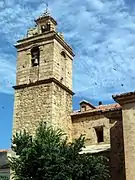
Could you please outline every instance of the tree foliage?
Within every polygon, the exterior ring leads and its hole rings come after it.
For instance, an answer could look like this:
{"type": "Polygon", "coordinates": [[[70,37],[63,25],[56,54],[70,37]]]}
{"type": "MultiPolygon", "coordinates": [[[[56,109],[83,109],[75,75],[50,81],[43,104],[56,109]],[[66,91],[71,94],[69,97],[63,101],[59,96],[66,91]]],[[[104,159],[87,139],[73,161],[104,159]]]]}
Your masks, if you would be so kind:
{"type": "Polygon", "coordinates": [[[47,127],[44,123],[40,123],[39,127],[37,129],[35,136],[32,137],[30,134],[25,131],[18,133],[13,136],[12,145],[12,149],[16,154],[16,156],[10,158],[10,166],[13,172],[14,178],[16,180],[31,180],[29,179],[36,180],[72,180],[108,180],[109,174],[107,164],[107,159],[101,156],[97,157],[86,154],[78,154],[84,146],[84,138],[82,135],[71,143],[68,143],[68,141],[61,130],[55,130],[51,127],[47,127]]]}

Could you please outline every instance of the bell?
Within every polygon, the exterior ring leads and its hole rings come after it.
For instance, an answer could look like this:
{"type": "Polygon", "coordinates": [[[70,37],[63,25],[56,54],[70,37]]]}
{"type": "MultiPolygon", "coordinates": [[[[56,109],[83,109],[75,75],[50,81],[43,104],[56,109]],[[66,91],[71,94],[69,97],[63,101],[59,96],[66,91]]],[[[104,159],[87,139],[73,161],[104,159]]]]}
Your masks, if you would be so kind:
{"type": "Polygon", "coordinates": [[[46,29],[46,28],[43,24],[42,29],[46,29]]]}
{"type": "Polygon", "coordinates": [[[38,59],[36,58],[34,62],[35,67],[37,64],[38,66],[38,59]]]}

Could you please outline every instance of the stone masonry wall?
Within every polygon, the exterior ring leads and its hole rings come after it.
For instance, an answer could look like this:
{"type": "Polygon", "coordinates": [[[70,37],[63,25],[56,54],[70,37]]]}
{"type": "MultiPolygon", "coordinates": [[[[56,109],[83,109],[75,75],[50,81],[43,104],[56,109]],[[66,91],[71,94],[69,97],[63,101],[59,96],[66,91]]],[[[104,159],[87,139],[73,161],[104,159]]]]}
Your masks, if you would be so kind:
{"type": "Polygon", "coordinates": [[[123,105],[122,108],[123,117],[123,121],[124,143],[125,159],[126,178],[126,180],[134,180],[135,178],[135,142],[134,144],[135,138],[135,103],[130,103],[130,102],[128,103],[123,105]]]}
{"type": "Polygon", "coordinates": [[[125,170],[124,153],[124,147],[123,130],[123,126],[122,115],[120,118],[120,116],[116,118],[111,118],[110,121],[110,143],[111,147],[110,154],[110,162],[111,176],[110,180],[125,180],[125,170]]]}
{"type": "MultiPolygon", "coordinates": [[[[71,138],[71,119],[70,115],[72,111],[72,95],[62,88],[54,83],[46,84],[33,86],[17,90],[15,90],[14,118],[13,132],[17,130],[21,130],[23,127],[29,131],[34,132],[34,130],[37,126],[37,122],[43,119],[51,124],[63,129],[71,138]]],[[[72,57],[69,53],[60,43],[55,40],[48,40],[42,41],[35,43],[34,41],[26,39],[24,43],[29,42],[29,45],[25,47],[19,48],[18,52],[17,63],[17,69],[16,86],[20,85],[33,83],[38,81],[47,79],[52,78],[56,79],[63,84],[72,91],[72,57]],[[31,50],[34,46],[38,46],[40,50],[40,55],[39,66],[32,67],[31,56],[31,50]],[[65,52],[65,57],[60,53],[63,51],[65,52]]]]}
{"type": "Polygon", "coordinates": [[[54,50],[53,71],[54,78],[56,78],[58,80],[67,87],[71,90],[72,90],[72,60],[73,56],[72,58],[71,56],[66,49],[62,49],[64,48],[55,40],[54,41],[54,50]],[[62,54],[61,56],[61,52],[64,50],[65,54],[65,58],[62,54]]]}
{"type": "Polygon", "coordinates": [[[77,138],[82,134],[84,134],[86,139],[85,144],[88,145],[92,145],[97,144],[97,138],[96,133],[94,127],[100,126],[104,126],[104,142],[105,144],[109,144],[110,142],[110,135],[109,120],[108,118],[102,115],[98,115],[96,116],[81,117],[77,118],[72,118],[73,126],[73,138],[77,138]]]}
{"type": "MultiPolygon", "coordinates": [[[[117,111],[119,112],[115,112],[115,117],[114,117],[109,114],[109,117],[108,114],[91,116],[90,115],[86,117],[73,117],[72,115],[73,129],[73,139],[76,138],[77,138],[82,134],[84,134],[86,139],[85,141],[85,145],[87,146],[99,144],[110,144],[111,148],[108,156],[110,161],[110,173],[111,177],[110,180],[125,180],[125,170],[124,155],[124,151],[123,132],[123,124],[121,111],[117,111]],[[97,138],[96,133],[94,127],[98,127],[96,126],[104,126],[104,142],[100,143],[97,143],[97,138]]],[[[100,155],[100,154],[101,153],[97,154],[100,155]]]]}
{"type": "Polygon", "coordinates": [[[72,95],[71,95],[60,87],[54,83],[53,82],[52,97],[52,124],[56,125],[54,126],[61,129],[68,135],[70,141],[72,139],[71,135],[72,131],[71,116],[70,115],[72,111],[72,95]]]}
{"type": "Polygon", "coordinates": [[[20,130],[25,129],[31,133],[33,133],[37,127],[38,122],[42,120],[46,122],[47,122],[51,123],[52,119],[52,83],[50,84],[46,84],[35,86],[29,87],[22,89],[16,90],[15,92],[14,111],[14,116],[13,133],[20,130]]]}
{"type": "Polygon", "coordinates": [[[53,41],[47,41],[47,42],[35,44],[36,47],[37,45],[40,49],[40,65],[36,67],[32,67],[31,58],[31,50],[34,44],[30,44],[32,45],[26,48],[28,49],[23,49],[20,51],[18,51],[17,64],[17,72],[16,81],[16,85],[26,84],[37,81],[38,80],[49,79],[47,78],[53,77],[53,53],[54,45],[53,41]]]}
{"type": "Polygon", "coordinates": [[[37,127],[38,123],[42,120],[50,125],[51,125],[57,128],[61,128],[64,132],[66,132],[69,138],[72,139],[71,136],[72,129],[71,118],[70,113],[71,115],[72,107],[72,95],[71,95],[60,87],[54,83],[48,83],[50,84],[45,84],[29,87],[28,87],[21,89],[15,91],[14,115],[13,133],[20,130],[25,129],[29,132],[33,133],[37,127]]]}

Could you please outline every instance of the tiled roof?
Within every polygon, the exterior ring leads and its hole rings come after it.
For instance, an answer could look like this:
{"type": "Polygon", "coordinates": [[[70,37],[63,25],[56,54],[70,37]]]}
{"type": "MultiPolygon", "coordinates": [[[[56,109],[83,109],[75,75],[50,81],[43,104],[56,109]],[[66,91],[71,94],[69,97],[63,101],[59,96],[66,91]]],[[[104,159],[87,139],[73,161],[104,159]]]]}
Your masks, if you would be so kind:
{"type": "Polygon", "coordinates": [[[117,97],[115,98],[120,97],[128,96],[135,95],[135,90],[134,92],[130,92],[119,94],[113,95],[113,98],[117,97]]]}
{"type": "Polygon", "coordinates": [[[103,105],[97,106],[96,105],[96,109],[99,109],[104,111],[108,110],[112,110],[115,109],[113,110],[118,109],[122,107],[117,103],[114,104],[103,105]]]}
{"type": "Polygon", "coordinates": [[[4,149],[0,149],[0,153],[8,152],[8,150],[4,149]]]}
{"type": "Polygon", "coordinates": [[[80,105],[84,103],[85,104],[86,104],[92,108],[95,109],[96,107],[92,104],[89,102],[85,100],[82,100],[80,103],[80,105]]]}
{"type": "Polygon", "coordinates": [[[115,101],[122,105],[122,104],[130,102],[135,102],[135,91],[133,92],[124,93],[115,95],[112,96],[115,101]]]}
{"type": "Polygon", "coordinates": [[[135,95],[135,91],[133,92],[129,92],[120,94],[112,95],[113,99],[120,98],[127,96],[130,96],[135,95]]]}
{"type": "Polygon", "coordinates": [[[119,104],[115,103],[116,104],[112,104],[104,105],[96,106],[95,105],[96,109],[92,109],[87,111],[81,112],[80,110],[78,111],[73,112],[71,115],[72,116],[76,115],[80,115],[91,114],[91,115],[96,114],[100,114],[104,112],[110,111],[121,110],[121,106],[119,104]]]}

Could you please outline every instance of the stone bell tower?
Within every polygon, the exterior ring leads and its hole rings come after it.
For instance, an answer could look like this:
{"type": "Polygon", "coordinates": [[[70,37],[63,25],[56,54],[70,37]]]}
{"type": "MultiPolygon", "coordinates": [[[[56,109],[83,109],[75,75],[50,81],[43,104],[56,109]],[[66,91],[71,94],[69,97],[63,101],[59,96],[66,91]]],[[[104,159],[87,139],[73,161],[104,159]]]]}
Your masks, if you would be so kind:
{"type": "Polygon", "coordinates": [[[38,122],[43,121],[48,124],[63,129],[68,135],[71,139],[71,132],[72,126],[71,121],[70,114],[72,110],[72,94],[73,96],[72,87],[72,63],[74,54],[70,46],[65,42],[62,34],[56,31],[57,22],[46,12],[37,19],[35,20],[36,26],[28,30],[27,37],[21,40],[19,40],[15,46],[17,49],[17,67],[16,82],[16,86],[14,86],[15,91],[14,110],[13,133],[19,130],[25,129],[33,134],[37,128],[38,122]]]}

